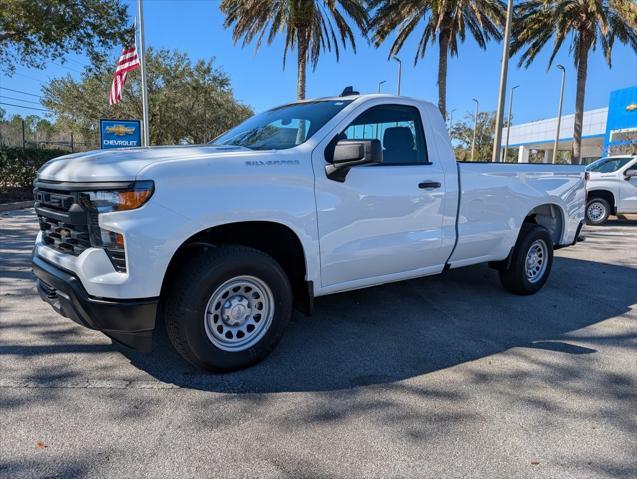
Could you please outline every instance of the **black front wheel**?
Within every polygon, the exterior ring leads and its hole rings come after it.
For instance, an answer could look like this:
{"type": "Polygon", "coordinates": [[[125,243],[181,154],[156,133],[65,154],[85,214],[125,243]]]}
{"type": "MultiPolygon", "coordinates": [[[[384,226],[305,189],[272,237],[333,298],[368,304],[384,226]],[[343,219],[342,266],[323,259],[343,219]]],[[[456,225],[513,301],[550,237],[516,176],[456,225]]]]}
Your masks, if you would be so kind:
{"type": "Polygon", "coordinates": [[[186,359],[197,366],[210,370],[232,370],[244,368],[261,360],[271,352],[281,338],[291,317],[292,307],[291,289],[286,273],[274,259],[259,250],[240,246],[217,246],[192,257],[180,269],[167,299],[165,309],[165,319],[168,335],[175,349],[186,359]]]}
{"type": "Polygon", "coordinates": [[[532,294],[540,290],[547,280],[551,270],[553,259],[553,245],[549,231],[542,226],[535,224],[523,224],[511,257],[509,266],[499,271],[501,282],[506,289],[514,293],[524,295],[532,294]]]}

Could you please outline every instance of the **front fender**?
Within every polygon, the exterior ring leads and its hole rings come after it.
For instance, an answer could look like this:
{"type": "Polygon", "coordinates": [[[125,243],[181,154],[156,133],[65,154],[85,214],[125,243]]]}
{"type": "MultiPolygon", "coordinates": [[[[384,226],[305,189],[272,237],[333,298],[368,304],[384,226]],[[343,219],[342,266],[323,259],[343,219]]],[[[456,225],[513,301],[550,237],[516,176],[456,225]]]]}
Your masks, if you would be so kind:
{"type": "MultiPolygon", "coordinates": [[[[128,247],[131,242],[131,261],[142,258],[140,266],[146,263],[152,254],[153,274],[145,278],[155,293],[159,294],[165,273],[171,259],[180,246],[193,236],[209,228],[232,223],[259,221],[278,223],[291,229],[301,242],[306,258],[307,280],[320,284],[320,263],[318,251],[318,235],[314,194],[314,179],[310,164],[302,160],[303,156],[290,150],[287,154],[276,155],[277,161],[263,160],[233,158],[222,160],[163,163],[147,169],[139,179],[152,179],[155,183],[155,193],[149,202],[171,212],[164,221],[151,222],[142,217],[138,220],[145,222],[144,237],[134,235],[129,238],[129,232],[123,231],[128,247]],[[155,252],[146,251],[149,244],[155,252]]],[[[122,229],[129,227],[137,231],[134,224],[136,220],[121,224],[122,229]]]]}

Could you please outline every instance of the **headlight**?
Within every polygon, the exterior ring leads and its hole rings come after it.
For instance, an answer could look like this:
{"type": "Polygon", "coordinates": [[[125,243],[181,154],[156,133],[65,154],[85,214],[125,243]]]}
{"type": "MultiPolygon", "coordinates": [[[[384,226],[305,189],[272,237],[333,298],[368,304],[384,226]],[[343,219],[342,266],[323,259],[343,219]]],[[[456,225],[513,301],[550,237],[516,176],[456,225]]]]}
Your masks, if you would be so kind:
{"type": "Polygon", "coordinates": [[[154,185],[153,181],[138,181],[121,188],[116,187],[112,188],[99,190],[82,192],[80,196],[82,203],[90,210],[100,213],[104,213],[116,211],[132,210],[140,207],[149,200],[154,191],[154,185]]]}
{"type": "Polygon", "coordinates": [[[127,272],[126,260],[125,237],[119,233],[100,228],[98,216],[102,213],[130,210],[139,208],[149,200],[154,191],[154,183],[150,181],[139,181],[134,183],[114,184],[108,184],[101,188],[96,186],[95,190],[82,191],[79,195],[79,200],[88,212],[88,230],[91,246],[104,248],[115,269],[120,272],[127,272]]]}

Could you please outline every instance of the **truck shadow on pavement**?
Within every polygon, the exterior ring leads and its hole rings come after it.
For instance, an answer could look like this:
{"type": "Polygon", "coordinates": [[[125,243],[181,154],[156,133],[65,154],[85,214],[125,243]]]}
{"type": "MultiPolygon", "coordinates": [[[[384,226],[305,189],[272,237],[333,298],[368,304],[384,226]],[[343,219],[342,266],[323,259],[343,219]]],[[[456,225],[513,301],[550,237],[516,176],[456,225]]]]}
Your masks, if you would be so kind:
{"type": "MultiPolygon", "coordinates": [[[[634,269],[626,267],[565,258],[556,258],[552,275],[546,287],[538,294],[526,297],[514,296],[502,290],[495,272],[483,265],[447,272],[442,276],[418,279],[317,299],[314,317],[306,317],[297,313],[281,343],[265,361],[243,371],[221,374],[205,373],[186,363],[172,349],[161,325],[156,333],[154,353],[147,355],[122,349],[133,365],[160,380],[183,387],[220,392],[255,393],[334,390],[399,381],[488,356],[514,348],[542,349],[561,354],[592,354],[596,349],[573,344],[570,333],[613,317],[624,315],[637,301],[637,292],[634,269]]],[[[609,342],[628,338],[596,337],[585,334],[585,342],[609,342]]]]}
{"type": "Polygon", "coordinates": [[[317,299],[315,316],[309,318],[297,313],[278,348],[265,361],[246,370],[224,374],[206,374],[183,361],[171,347],[160,325],[153,354],[142,354],[111,345],[101,333],[89,331],[57,315],[37,297],[29,264],[35,227],[32,215],[14,215],[13,230],[0,228],[0,387],[5,453],[0,462],[0,477],[117,476],[120,464],[132,464],[127,475],[169,476],[158,464],[182,467],[184,475],[201,475],[201,465],[231,468],[235,475],[255,475],[254,469],[238,469],[249,458],[263,461],[271,457],[282,476],[395,475],[399,464],[415,466],[402,476],[436,475],[529,476],[529,470],[514,465],[522,456],[526,465],[542,476],[635,477],[635,357],[637,353],[637,275],[631,237],[603,227],[586,229],[587,242],[558,253],[549,282],[539,294],[528,297],[513,296],[502,289],[495,272],[482,265],[451,271],[446,274],[317,299]],[[237,454],[211,455],[210,446],[227,440],[237,454]],[[52,447],[35,451],[32,441],[44,438],[52,447]],[[543,465],[529,467],[526,456],[535,457],[539,450],[543,465]],[[261,394],[299,391],[313,394],[261,394]],[[178,386],[191,391],[160,391],[178,386]],[[615,264],[600,263],[606,258],[614,258],[615,264]],[[236,394],[204,394],[198,391],[236,394]],[[443,465],[437,458],[447,456],[443,465]]]}

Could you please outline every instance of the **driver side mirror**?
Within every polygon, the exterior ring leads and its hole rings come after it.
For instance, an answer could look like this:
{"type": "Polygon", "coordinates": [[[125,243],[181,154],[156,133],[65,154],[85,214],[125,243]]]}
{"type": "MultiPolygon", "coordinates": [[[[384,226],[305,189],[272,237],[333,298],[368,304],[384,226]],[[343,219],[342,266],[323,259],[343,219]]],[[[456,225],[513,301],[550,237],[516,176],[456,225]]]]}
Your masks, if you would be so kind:
{"type": "Polygon", "coordinates": [[[630,169],[626,171],[625,172],[624,174],[625,178],[623,178],[627,181],[629,181],[633,178],[637,177],[637,169],[630,169]]]}
{"type": "Polygon", "coordinates": [[[331,159],[331,163],[325,166],[327,177],[335,181],[344,182],[348,172],[352,167],[369,164],[381,164],[383,155],[380,141],[376,139],[370,140],[349,140],[343,139],[336,143],[331,159]]]}

